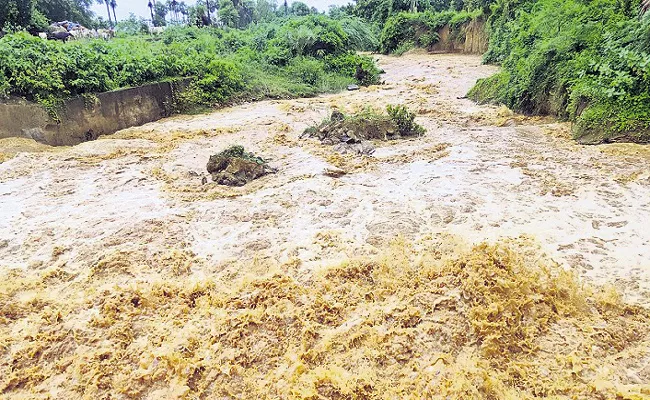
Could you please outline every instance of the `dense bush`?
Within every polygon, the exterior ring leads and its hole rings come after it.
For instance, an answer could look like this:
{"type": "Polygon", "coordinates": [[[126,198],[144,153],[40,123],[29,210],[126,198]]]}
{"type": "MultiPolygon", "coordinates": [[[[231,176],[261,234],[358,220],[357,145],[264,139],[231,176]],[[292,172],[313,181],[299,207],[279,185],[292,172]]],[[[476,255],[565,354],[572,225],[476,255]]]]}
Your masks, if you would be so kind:
{"type": "Polygon", "coordinates": [[[380,30],[378,25],[367,23],[360,19],[355,17],[345,17],[340,20],[341,27],[348,37],[350,45],[357,49],[365,51],[375,51],[379,50],[379,40],[380,30]]]}
{"type": "MultiPolygon", "coordinates": [[[[492,7],[493,13],[489,21],[491,34],[489,51],[485,56],[485,61],[502,62],[502,72],[478,83],[470,93],[476,100],[499,102],[524,113],[551,113],[577,122],[575,134],[580,137],[587,136],[589,141],[615,140],[619,137],[650,130],[650,39],[650,19],[639,20],[635,6],[616,0],[599,0],[586,2],[578,0],[543,0],[523,3],[519,1],[499,0],[492,7]]],[[[641,134],[636,140],[650,141],[650,135],[641,134]]]]}
{"type": "Polygon", "coordinates": [[[381,34],[380,43],[380,48],[383,53],[401,53],[404,48],[417,47],[429,48],[436,44],[439,40],[439,34],[436,32],[448,24],[450,28],[453,39],[462,39],[463,35],[462,25],[468,22],[472,19],[480,17],[481,11],[479,10],[474,12],[462,11],[459,12],[453,11],[413,13],[401,12],[387,19],[381,34]]]}
{"type": "Polygon", "coordinates": [[[236,93],[244,88],[244,82],[240,67],[233,62],[218,60],[214,60],[209,65],[206,73],[197,80],[192,83],[192,89],[197,91],[197,95],[200,96],[200,102],[204,104],[210,104],[221,103],[227,100],[236,93]]]}
{"type": "Polygon", "coordinates": [[[309,16],[290,19],[279,28],[274,38],[269,42],[269,46],[275,47],[286,51],[290,57],[303,56],[320,57],[333,54],[340,54],[345,52],[351,50],[351,44],[347,35],[342,28],[340,23],[336,21],[321,15],[309,15],[309,16]]]}
{"type": "Polygon", "coordinates": [[[311,58],[301,57],[297,57],[291,61],[291,62],[288,66],[288,73],[290,77],[302,83],[309,85],[318,85],[323,79],[325,73],[323,63],[311,58]]]}
{"type": "Polygon", "coordinates": [[[379,72],[370,58],[358,56],[353,52],[361,45],[372,43],[372,39],[364,37],[372,32],[362,21],[355,21],[346,28],[357,36],[351,41],[341,22],[320,15],[287,18],[278,22],[252,26],[246,30],[206,28],[168,28],[161,37],[139,36],[123,36],[110,41],[96,40],[84,40],[67,43],[48,41],[22,33],[8,35],[0,39],[0,97],[21,96],[31,100],[45,102],[88,93],[92,93],[182,77],[194,77],[190,92],[192,101],[204,104],[222,103],[238,98],[285,97],[338,90],[355,81],[357,66],[362,65],[364,72],[361,84],[377,83],[379,72]]]}
{"type": "Polygon", "coordinates": [[[379,84],[379,76],[380,72],[371,58],[352,53],[347,53],[339,56],[329,56],[325,58],[326,66],[328,70],[345,76],[354,76],[359,84],[364,85],[379,84]]]}
{"type": "Polygon", "coordinates": [[[415,135],[422,136],[425,132],[425,128],[414,122],[414,120],[416,115],[408,110],[405,105],[387,105],[386,112],[398,128],[400,135],[404,136],[415,135]]]}
{"type": "MultiPolygon", "coordinates": [[[[451,5],[451,0],[422,0],[415,2],[411,0],[356,0],[352,12],[355,15],[377,24],[384,25],[389,18],[403,12],[423,12],[438,13],[444,11],[449,10],[451,5]]],[[[462,10],[462,6],[457,10],[462,10]]]]}

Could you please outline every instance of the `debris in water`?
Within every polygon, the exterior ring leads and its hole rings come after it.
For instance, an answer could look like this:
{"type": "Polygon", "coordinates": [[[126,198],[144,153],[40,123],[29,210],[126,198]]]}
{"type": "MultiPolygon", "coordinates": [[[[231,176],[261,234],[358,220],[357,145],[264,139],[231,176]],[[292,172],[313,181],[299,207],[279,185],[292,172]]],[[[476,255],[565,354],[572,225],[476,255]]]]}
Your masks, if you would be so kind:
{"type": "Polygon", "coordinates": [[[374,153],[374,147],[368,140],[390,140],[405,137],[424,135],[425,129],[414,122],[415,114],[408,111],[405,106],[394,106],[388,105],[386,114],[381,114],[369,109],[357,114],[346,116],[337,110],[333,111],[329,119],[324,121],[318,126],[314,126],[306,129],[300,137],[318,138],[322,144],[335,146],[335,150],[343,154],[349,153],[361,155],[370,155],[374,153]]]}
{"type": "Polygon", "coordinates": [[[207,165],[207,170],[212,176],[212,180],[218,184],[230,186],[242,186],[251,181],[270,173],[274,173],[278,171],[268,166],[266,161],[259,157],[245,151],[243,146],[235,145],[218,154],[211,156],[207,165]]]}
{"type": "Polygon", "coordinates": [[[345,175],[347,173],[345,170],[335,167],[328,167],[323,171],[323,175],[335,178],[338,178],[345,175]]]}

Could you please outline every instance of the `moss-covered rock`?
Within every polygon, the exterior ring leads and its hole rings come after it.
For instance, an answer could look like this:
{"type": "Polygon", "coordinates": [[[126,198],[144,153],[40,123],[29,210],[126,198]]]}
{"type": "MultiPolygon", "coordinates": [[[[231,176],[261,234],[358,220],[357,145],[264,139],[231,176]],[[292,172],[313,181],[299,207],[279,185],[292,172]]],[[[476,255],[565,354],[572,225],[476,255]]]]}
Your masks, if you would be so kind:
{"type": "Polygon", "coordinates": [[[387,106],[387,114],[382,114],[371,111],[365,111],[354,115],[346,116],[338,110],[334,110],[330,117],[319,125],[308,128],[302,133],[301,138],[309,137],[319,139],[323,144],[335,146],[337,151],[344,153],[354,153],[369,155],[374,152],[374,148],[369,141],[374,140],[390,140],[404,137],[419,136],[425,133],[424,128],[414,122],[415,114],[410,112],[403,106],[387,106]]]}
{"type": "Polygon", "coordinates": [[[236,186],[242,186],[251,181],[271,173],[277,172],[272,168],[261,158],[245,151],[243,146],[233,146],[220,153],[211,156],[207,165],[207,170],[211,175],[213,181],[221,185],[236,186]]]}

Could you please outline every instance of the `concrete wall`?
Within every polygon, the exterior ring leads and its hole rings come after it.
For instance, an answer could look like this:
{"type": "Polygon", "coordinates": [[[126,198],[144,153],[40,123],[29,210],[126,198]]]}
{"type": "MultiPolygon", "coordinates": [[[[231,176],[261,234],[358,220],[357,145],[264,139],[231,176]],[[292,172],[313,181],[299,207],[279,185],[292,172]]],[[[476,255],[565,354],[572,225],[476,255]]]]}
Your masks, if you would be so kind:
{"type": "Polygon", "coordinates": [[[181,80],[174,83],[163,82],[98,94],[94,97],[81,97],[65,101],[63,105],[57,112],[59,122],[50,117],[44,108],[36,104],[22,101],[0,103],[0,138],[13,137],[25,137],[54,146],[73,145],[89,140],[93,140],[102,135],[111,134],[119,130],[155,121],[171,114],[174,96],[188,85],[189,80],[181,80]]]}

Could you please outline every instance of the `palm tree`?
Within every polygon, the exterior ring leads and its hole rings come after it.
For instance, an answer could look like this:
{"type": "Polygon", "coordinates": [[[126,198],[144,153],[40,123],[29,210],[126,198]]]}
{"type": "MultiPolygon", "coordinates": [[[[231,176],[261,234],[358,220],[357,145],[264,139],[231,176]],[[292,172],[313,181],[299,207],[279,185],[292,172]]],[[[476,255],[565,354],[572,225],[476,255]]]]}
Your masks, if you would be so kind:
{"type": "Polygon", "coordinates": [[[111,8],[112,8],[114,20],[117,25],[117,20],[116,16],[115,9],[117,6],[116,0],[111,0],[110,3],[111,8]]]}
{"type": "Polygon", "coordinates": [[[177,0],[172,0],[171,2],[172,10],[174,14],[176,22],[177,24],[178,22],[178,4],[177,0]]]}
{"type": "Polygon", "coordinates": [[[167,9],[170,11],[172,22],[176,23],[178,18],[177,17],[177,4],[178,4],[176,0],[167,0],[167,9]]]}
{"type": "Polygon", "coordinates": [[[153,25],[155,20],[154,18],[154,14],[153,11],[154,5],[151,0],[148,2],[148,6],[150,9],[151,17],[151,21],[153,25]]]}
{"type": "Polygon", "coordinates": [[[207,19],[208,25],[211,25],[210,8],[209,0],[205,0],[206,2],[206,7],[207,19]]]}
{"type": "Polygon", "coordinates": [[[187,4],[183,1],[181,1],[178,6],[178,9],[181,14],[183,17],[183,23],[186,23],[187,18],[188,10],[187,4]]]}
{"type": "Polygon", "coordinates": [[[102,2],[106,4],[108,16],[109,24],[111,26],[113,26],[112,18],[111,16],[109,0],[97,0],[99,4],[100,3],[101,4],[102,2]]]}

